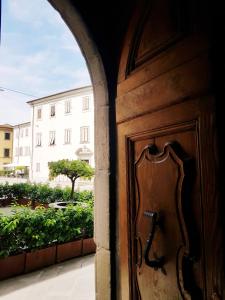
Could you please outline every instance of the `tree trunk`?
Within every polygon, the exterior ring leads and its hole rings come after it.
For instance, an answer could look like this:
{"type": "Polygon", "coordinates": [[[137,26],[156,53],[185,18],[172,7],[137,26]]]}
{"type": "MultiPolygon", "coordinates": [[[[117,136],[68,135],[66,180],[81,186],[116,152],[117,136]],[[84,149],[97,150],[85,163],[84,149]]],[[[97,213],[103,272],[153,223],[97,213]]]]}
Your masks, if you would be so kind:
{"type": "Polygon", "coordinates": [[[75,179],[71,179],[72,185],[70,197],[72,201],[74,193],[75,183],[75,179]]]}

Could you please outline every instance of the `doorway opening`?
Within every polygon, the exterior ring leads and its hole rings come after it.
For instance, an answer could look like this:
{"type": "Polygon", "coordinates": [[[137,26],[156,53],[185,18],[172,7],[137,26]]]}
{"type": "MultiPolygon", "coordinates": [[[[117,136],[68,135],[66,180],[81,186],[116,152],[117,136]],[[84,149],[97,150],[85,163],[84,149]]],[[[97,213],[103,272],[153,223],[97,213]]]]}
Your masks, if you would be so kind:
{"type": "MultiPolygon", "coordinates": [[[[95,241],[97,246],[96,257],[96,293],[103,295],[108,298],[110,294],[110,260],[109,215],[109,180],[110,174],[109,170],[110,166],[109,145],[109,107],[107,85],[103,66],[100,55],[94,44],[82,19],[69,1],[61,1],[49,0],[50,4],[60,13],[63,19],[75,37],[79,45],[87,63],[92,83],[94,96],[94,108],[95,112],[94,116],[95,140],[95,206],[95,224],[94,228],[95,236],[95,241]]],[[[35,165],[38,171],[39,166],[35,165]]],[[[54,113],[52,108],[50,112],[54,113]]],[[[82,159],[87,161],[87,158],[82,159]]]]}

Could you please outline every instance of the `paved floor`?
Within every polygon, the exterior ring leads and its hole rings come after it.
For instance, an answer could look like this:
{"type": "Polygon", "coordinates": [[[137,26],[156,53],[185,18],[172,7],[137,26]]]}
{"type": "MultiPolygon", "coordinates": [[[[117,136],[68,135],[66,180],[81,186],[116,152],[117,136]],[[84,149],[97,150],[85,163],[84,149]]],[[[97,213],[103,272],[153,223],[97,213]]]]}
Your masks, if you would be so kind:
{"type": "Polygon", "coordinates": [[[8,207],[0,207],[0,214],[7,215],[12,215],[13,213],[13,211],[15,211],[20,209],[22,209],[17,207],[17,208],[10,206],[6,206],[8,207]]]}
{"type": "Polygon", "coordinates": [[[6,215],[11,215],[15,212],[13,211],[18,211],[22,209],[20,207],[8,206],[6,207],[0,207],[0,217],[1,215],[1,214],[6,215]]]}
{"type": "Polygon", "coordinates": [[[0,207],[0,214],[7,215],[13,214],[12,213],[12,208],[10,207],[0,207]]]}
{"type": "Polygon", "coordinates": [[[94,265],[94,255],[89,255],[84,257],[66,261],[66,262],[54,265],[50,267],[24,275],[5,280],[0,282],[0,299],[3,300],[95,300],[94,265]]]}

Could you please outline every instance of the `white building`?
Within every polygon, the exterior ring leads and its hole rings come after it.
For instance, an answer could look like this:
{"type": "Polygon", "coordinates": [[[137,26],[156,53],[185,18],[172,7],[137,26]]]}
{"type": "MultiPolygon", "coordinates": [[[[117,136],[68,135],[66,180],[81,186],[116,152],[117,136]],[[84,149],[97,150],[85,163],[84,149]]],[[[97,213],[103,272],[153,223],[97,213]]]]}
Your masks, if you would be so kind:
{"type": "Polygon", "coordinates": [[[31,122],[27,122],[25,123],[19,124],[14,126],[13,129],[13,160],[12,165],[16,167],[17,166],[22,166],[30,168],[31,162],[31,139],[32,141],[31,134],[32,134],[31,129],[31,122]]]}
{"type": "MultiPolygon", "coordinates": [[[[62,159],[79,159],[84,160],[90,163],[90,165],[94,166],[94,110],[93,91],[91,86],[87,86],[33,100],[28,102],[32,108],[32,120],[31,124],[32,138],[31,166],[30,173],[30,180],[34,182],[47,182],[49,173],[48,162],[55,161],[62,159]]],[[[57,183],[61,183],[66,180],[64,176],[59,176],[56,180],[57,183]]]]}

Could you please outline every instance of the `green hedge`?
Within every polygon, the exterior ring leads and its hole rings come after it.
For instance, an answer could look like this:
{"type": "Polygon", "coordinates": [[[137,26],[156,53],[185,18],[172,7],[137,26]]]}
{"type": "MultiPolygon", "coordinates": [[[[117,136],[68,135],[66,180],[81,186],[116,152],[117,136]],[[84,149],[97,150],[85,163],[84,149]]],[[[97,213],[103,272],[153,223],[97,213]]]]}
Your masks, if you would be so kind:
{"type": "Polygon", "coordinates": [[[0,199],[9,199],[16,200],[25,199],[29,199],[32,201],[37,201],[41,203],[51,203],[57,201],[67,201],[72,200],[80,202],[86,202],[92,200],[93,202],[93,192],[89,191],[75,192],[73,199],[70,198],[71,188],[66,188],[62,189],[57,187],[52,189],[49,185],[45,184],[16,183],[11,185],[7,184],[0,184],[0,199]]]}
{"type": "Polygon", "coordinates": [[[25,250],[31,250],[43,248],[53,244],[68,242],[83,237],[93,237],[93,206],[91,201],[84,205],[68,206],[68,208],[55,210],[50,208],[46,209],[41,207],[34,210],[25,207],[15,208],[14,214],[9,216],[0,216],[0,257],[4,257],[22,252],[25,250]]]}

